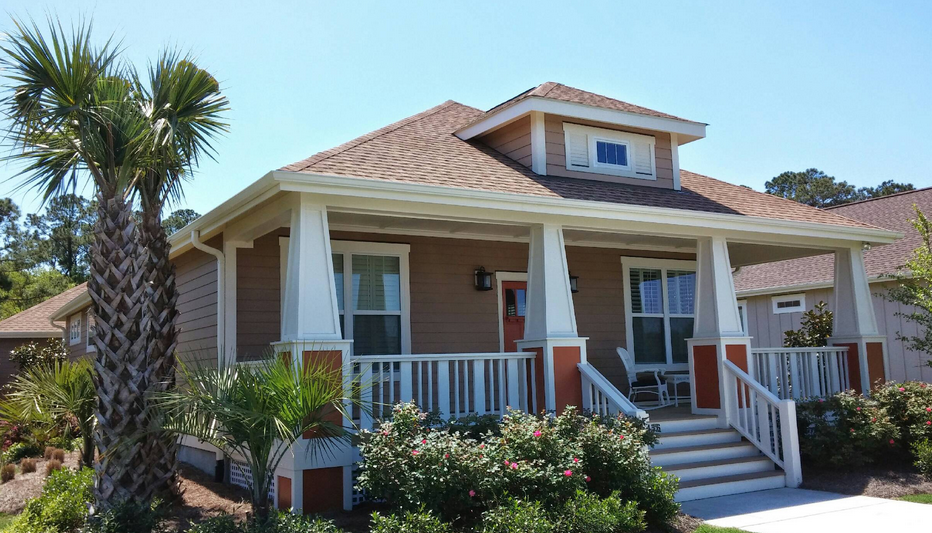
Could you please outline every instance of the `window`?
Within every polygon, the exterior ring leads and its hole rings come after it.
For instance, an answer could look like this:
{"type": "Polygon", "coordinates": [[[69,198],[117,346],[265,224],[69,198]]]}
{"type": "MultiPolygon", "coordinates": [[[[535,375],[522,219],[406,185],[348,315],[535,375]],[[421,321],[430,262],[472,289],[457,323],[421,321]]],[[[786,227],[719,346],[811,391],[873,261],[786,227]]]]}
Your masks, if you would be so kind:
{"type": "Polygon", "coordinates": [[[739,316],[741,323],[742,331],[745,335],[749,335],[747,319],[747,300],[738,300],[737,304],[739,316]]]}
{"type": "Polygon", "coordinates": [[[69,330],[69,345],[75,345],[79,343],[81,339],[82,323],[81,314],[75,314],[70,317],[69,322],[70,323],[69,330]]]}
{"type": "Polygon", "coordinates": [[[627,324],[627,347],[634,355],[636,364],[647,366],[679,366],[684,369],[688,362],[688,352],[686,340],[693,336],[696,286],[695,266],[693,262],[656,260],[623,257],[625,282],[625,297],[627,324]]]}
{"type": "Polygon", "coordinates": [[[96,351],[96,346],[94,342],[94,338],[96,337],[96,327],[95,320],[90,310],[88,310],[86,314],[87,316],[87,327],[86,350],[89,352],[96,351]]]}
{"type": "Polygon", "coordinates": [[[655,138],[650,136],[566,123],[564,123],[564,136],[566,151],[566,169],[571,170],[643,179],[656,179],[655,159],[655,138]]]}
{"type": "Polygon", "coordinates": [[[772,298],[773,312],[775,314],[780,314],[797,312],[801,312],[805,311],[806,306],[804,294],[792,294],[794,295],[775,296],[772,298]]]}

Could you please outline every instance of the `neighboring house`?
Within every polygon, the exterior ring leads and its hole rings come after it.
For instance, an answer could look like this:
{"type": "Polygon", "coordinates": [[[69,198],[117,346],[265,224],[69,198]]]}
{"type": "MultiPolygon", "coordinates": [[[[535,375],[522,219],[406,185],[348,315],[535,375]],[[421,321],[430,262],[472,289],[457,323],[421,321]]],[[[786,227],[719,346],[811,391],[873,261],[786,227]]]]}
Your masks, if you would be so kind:
{"type": "MultiPolygon", "coordinates": [[[[903,238],[893,244],[864,251],[864,257],[879,331],[886,336],[889,365],[888,379],[932,381],[932,367],[926,365],[930,355],[907,349],[897,335],[913,336],[919,333],[918,325],[901,317],[898,313],[909,313],[912,309],[886,299],[883,294],[895,283],[889,276],[897,273],[916,248],[922,245],[922,239],[909,220],[915,217],[914,205],[928,213],[932,213],[932,187],[829,208],[825,211],[905,234],[903,238]]],[[[785,330],[798,329],[803,311],[811,309],[821,301],[826,302],[828,309],[835,309],[836,305],[833,295],[834,257],[830,254],[739,268],[734,275],[736,289],[753,347],[781,346],[785,330]]]]}
{"type": "Polygon", "coordinates": [[[0,386],[7,384],[10,380],[12,375],[18,371],[17,366],[9,358],[11,351],[15,348],[31,342],[46,343],[50,341],[63,339],[65,322],[52,318],[56,311],[82,294],[86,292],[86,283],[67,290],[32,307],[1,321],[0,322],[0,386]]]}
{"type": "MultiPolygon", "coordinates": [[[[486,111],[450,101],[263,176],[171,237],[179,294],[180,358],[214,364],[244,364],[274,350],[295,360],[320,357],[371,384],[359,400],[375,405],[415,399],[422,408],[449,417],[502,412],[508,406],[536,412],[576,405],[602,413],[648,417],[627,399],[628,377],[616,348],[632,353],[635,370],[664,369],[690,382],[689,408],[650,412],[664,434],[652,460],[682,478],[679,500],[799,484],[801,477],[790,393],[821,394],[846,385],[861,389],[884,374],[885,357],[869,301],[857,296],[869,291],[862,253],[863,243],[879,246],[896,241],[899,233],[680,169],[679,146],[705,138],[706,125],[559,84],[547,82],[486,111]],[[809,366],[806,378],[825,379],[820,389],[797,374],[765,374],[775,359],[754,349],[742,328],[732,276],[732,268],[834,252],[840,263],[832,282],[846,303],[838,312],[831,356],[799,349],[795,358],[825,362],[822,371],[809,366]]],[[[312,439],[301,439],[275,473],[275,505],[310,512],[353,506],[354,449],[344,446],[324,458],[308,452],[312,439]]],[[[185,440],[181,457],[210,471],[216,460],[226,460],[230,481],[243,482],[242,457],[226,458],[206,444],[185,440]]],[[[58,313],[72,325],[81,320],[90,301],[85,294],[58,313]]],[[[359,428],[373,427],[369,416],[358,417],[359,428]]]]}

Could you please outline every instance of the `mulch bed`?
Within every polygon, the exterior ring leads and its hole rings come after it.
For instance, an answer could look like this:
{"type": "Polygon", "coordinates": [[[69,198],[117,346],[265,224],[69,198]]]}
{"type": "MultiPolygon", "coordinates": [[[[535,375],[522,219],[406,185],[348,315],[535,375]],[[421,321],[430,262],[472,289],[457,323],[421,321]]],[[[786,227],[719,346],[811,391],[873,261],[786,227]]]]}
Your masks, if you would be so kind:
{"type": "Polygon", "coordinates": [[[804,465],[803,473],[804,480],[801,488],[851,495],[861,495],[891,499],[912,494],[932,494],[932,482],[919,474],[911,464],[905,462],[880,465],[871,465],[845,470],[837,470],[821,469],[811,466],[804,465]]]}
{"type": "MultiPolygon", "coordinates": [[[[36,473],[22,474],[18,466],[16,477],[12,480],[0,486],[0,513],[11,514],[18,514],[23,510],[26,500],[40,496],[46,476],[45,471],[47,461],[38,457],[36,473]]],[[[78,466],[79,452],[71,452],[66,455],[64,466],[74,469],[78,466]]]]}

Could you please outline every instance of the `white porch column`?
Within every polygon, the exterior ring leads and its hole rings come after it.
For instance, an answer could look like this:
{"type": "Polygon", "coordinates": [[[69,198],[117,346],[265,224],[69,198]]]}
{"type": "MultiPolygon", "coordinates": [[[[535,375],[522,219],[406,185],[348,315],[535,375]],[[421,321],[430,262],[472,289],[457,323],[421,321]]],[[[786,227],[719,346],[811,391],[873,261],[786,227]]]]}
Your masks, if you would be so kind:
{"type": "Polygon", "coordinates": [[[568,405],[582,407],[582,386],[577,364],[586,361],[586,339],[578,336],[577,327],[566,259],[562,226],[543,224],[531,226],[528,265],[528,284],[524,339],[516,343],[521,350],[536,352],[538,406],[542,406],[549,412],[558,412],[568,405]]]}
{"type": "Polygon", "coordinates": [[[699,414],[715,414],[723,417],[722,404],[724,390],[722,385],[723,361],[728,359],[744,370],[749,372],[750,339],[742,330],[726,239],[720,237],[706,237],[697,240],[697,266],[695,308],[694,337],[686,341],[688,345],[692,395],[692,412],[699,414]]]}
{"type": "MultiPolygon", "coordinates": [[[[345,376],[352,371],[350,366],[351,342],[342,339],[332,261],[327,208],[308,193],[294,193],[290,203],[290,225],[281,322],[281,341],[274,345],[276,351],[289,356],[295,365],[302,365],[310,359],[328,361],[336,368],[342,368],[345,376]]],[[[307,434],[293,446],[292,509],[296,512],[318,512],[342,507],[347,510],[347,502],[351,503],[352,485],[344,482],[347,471],[352,468],[352,448],[346,445],[338,446],[325,459],[309,451],[314,436],[307,434]],[[304,477],[317,480],[310,485],[329,487],[325,492],[304,493],[304,477]]],[[[349,427],[350,421],[344,420],[344,425],[349,427]]]]}
{"type": "Polygon", "coordinates": [[[887,374],[888,364],[885,336],[880,334],[875,317],[867,273],[864,264],[863,252],[860,246],[838,249],[835,253],[834,306],[833,336],[828,340],[831,345],[848,347],[849,378],[851,386],[859,392],[868,392],[875,381],[884,379],[887,374]]]}

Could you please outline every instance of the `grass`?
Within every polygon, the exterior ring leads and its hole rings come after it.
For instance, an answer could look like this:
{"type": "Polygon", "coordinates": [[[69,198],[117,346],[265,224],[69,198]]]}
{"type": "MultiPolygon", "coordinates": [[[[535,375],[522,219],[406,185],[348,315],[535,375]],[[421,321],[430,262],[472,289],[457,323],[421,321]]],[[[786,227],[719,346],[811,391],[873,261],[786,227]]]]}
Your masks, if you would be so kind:
{"type": "Polygon", "coordinates": [[[694,533],[748,533],[742,530],[735,528],[724,528],[706,524],[702,524],[696,529],[694,533]]]}
{"type": "Polygon", "coordinates": [[[915,494],[903,496],[897,499],[905,501],[916,503],[928,504],[932,504],[932,494],[915,494]]]}

